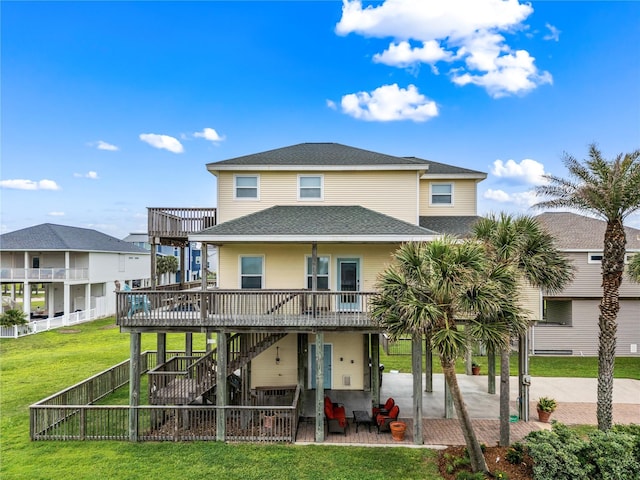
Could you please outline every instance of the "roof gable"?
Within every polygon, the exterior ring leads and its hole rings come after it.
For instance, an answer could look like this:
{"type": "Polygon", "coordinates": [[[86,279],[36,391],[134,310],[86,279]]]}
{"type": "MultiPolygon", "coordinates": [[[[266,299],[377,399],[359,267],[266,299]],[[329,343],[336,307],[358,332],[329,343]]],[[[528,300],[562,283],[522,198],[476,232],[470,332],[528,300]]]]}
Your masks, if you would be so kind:
{"type": "Polygon", "coordinates": [[[85,251],[131,253],[149,253],[149,252],[130,243],[91,229],[52,224],[47,223],[0,235],[0,250],[6,251],[10,250],[17,251],[28,250],[51,251],[85,251]]]}

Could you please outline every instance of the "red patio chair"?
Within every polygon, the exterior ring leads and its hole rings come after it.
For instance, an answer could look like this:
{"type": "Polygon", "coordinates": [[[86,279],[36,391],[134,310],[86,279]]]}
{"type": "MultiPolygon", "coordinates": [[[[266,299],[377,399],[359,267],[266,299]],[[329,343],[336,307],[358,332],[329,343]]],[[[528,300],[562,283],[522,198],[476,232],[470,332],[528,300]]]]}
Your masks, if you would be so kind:
{"type": "Polygon", "coordinates": [[[372,408],[372,418],[375,419],[379,413],[383,413],[384,414],[388,413],[392,409],[395,404],[394,398],[390,397],[389,397],[384,404],[378,404],[378,406],[372,408]]]}
{"type": "Polygon", "coordinates": [[[345,408],[343,405],[337,403],[333,403],[329,397],[325,395],[324,406],[324,411],[327,422],[329,433],[346,433],[346,428],[348,424],[345,408]]]}
{"type": "Polygon", "coordinates": [[[376,418],[376,423],[378,430],[378,434],[382,431],[390,431],[389,424],[397,419],[399,415],[399,405],[394,405],[388,414],[379,413],[376,418]]]}

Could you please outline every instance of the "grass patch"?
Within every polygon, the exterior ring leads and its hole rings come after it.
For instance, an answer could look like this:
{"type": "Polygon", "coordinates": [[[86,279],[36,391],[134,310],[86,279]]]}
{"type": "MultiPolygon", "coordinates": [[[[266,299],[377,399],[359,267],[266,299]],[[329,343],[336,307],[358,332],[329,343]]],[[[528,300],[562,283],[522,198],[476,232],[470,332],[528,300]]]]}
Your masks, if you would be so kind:
{"type": "MultiPolygon", "coordinates": [[[[564,356],[560,357],[544,356],[532,356],[530,360],[530,374],[535,377],[570,377],[597,378],[598,372],[598,357],[586,357],[564,356]]],[[[617,357],[615,361],[614,378],[624,378],[640,380],[640,357],[617,357]]],[[[403,373],[411,373],[411,355],[386,355],[381,350],[380,362],[385,365],[385,372],[392,370],[397,370],[403,373]]],[[[488,371],[488,357],[473,355],[473,361],[481,366],[481,374],[485,375],[488,371]]],[[[518,375],[518,355],[512,355],[510,361],[510,375],[518,375]]],[[[438,357],[433,355],[433,373],[442,373],[438,357]]],[[[462,359],[455,364],[457,373],[465,373],[465,365],[462,359]]],[[[496,356],[496,375],[500,375],[500,359],[496,356]]]]}
{"type": "MultiPolygon", "coordinates": [[[[437,470],[437,452],[426,449],[390,448],[361,448],[321,445],[301,446],[287,445],[223,444],[216,442],[148,442],[136,444],[110,441],[64,442],[47,441],[33,442],[29,440],[29,405],[125,360],[129,355],[129,336],[112,327],[115,319],[109,318],[75,326],[79,333],[64,334],[56,330],[20,338],[0,340],[0,476],[3,480],[38,479],[82,480],[99,478],[141,480],[151,478],[201,479],[206,477],[256,479],[272,478],[283,479],[381,479],[394,478],[436,480],[441,478],[437,470]]],[[[128,404],[128,388],[122,388],[109,397],[109,403],[128,404]]],[[[184,348],[184,335],[168,334],[167,349],[184,348]]],[[[156,349],[156,335],[142,335],[142,350],[156,349]]],[[[205,334],[194,334],[194,349],[205,349],[205,334]]]]}

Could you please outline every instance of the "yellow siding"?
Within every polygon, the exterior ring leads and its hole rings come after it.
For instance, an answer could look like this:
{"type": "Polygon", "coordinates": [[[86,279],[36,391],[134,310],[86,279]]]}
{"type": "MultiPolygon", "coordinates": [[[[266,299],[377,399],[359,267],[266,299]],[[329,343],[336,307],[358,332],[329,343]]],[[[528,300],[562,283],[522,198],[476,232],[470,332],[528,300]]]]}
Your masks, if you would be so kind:
{"type": "MultiPolygon", "coordinates": [[[[305,263],[305,255],[311,255],[311,245],[303,244],[249,244],[233,245],[220,246],[219,253],[219,287],[223,289],[235,289],[240,287],[239,272],[239,257],[250,255],[264,255],[264,281],[263,288],[270,289],[293,289],[306,288],[305,263]]],[[[365,245],[347,244],[319,244],[318,249],[318,256],[330,256],[329,279],[330,290],[336,290],[337,280],[337,258],[360,258],[360,291],[373,291],[378,273],[390,262],[392,253],[398,248],[399,244],[369,244],[365,245]]]]}
{"type": "Polygon", "coordinates": [[[528,313],[529,320],[538,320],[542,319],[541,304],[541,295],[540,290],[523,283],[520,289],[521,301],[522,307],[526,309],[528,313]]]}
{"type": "MultiPolygon", "coordinates": [[[[365,359],[362,334],[326,333],[324,339],[324,343],[332,345],[332,357],[331,361],[332,369],[331,382],[333,390],[362,390],[364,386],[365,359]],[[350,385],[344,385],[345,377],[349,377],[350,385]]],[[[297,384],[297,343],[295,334],[290,334],[256,357],[251,363],[251,389],[260,386],[281,386],[297,384]],[[275,360],[277,354],[281,360],[278,365],[275,360]]],[[[308,345],[315,343],[315,335],[309,335],[308,345]]],[[[307,356],[311,350],[311,347],[307,347],[307,356]]],[[[315,374],[309,371],[308,378],[315,374]]]]}
{"type": "MultiPolygon", "coordinates": [[[[331,361],[332,369],[332,380],[331,384],[333,390],[362,390],[364,387],[364,351],[362,335],[358,334],[333,333],[327,332],[324,336],[324,344],[332,344],[332,357],[331,361]],[[344,385],[344,376],[350,377],[350,385],[344,385]]],[[[309,344],[315,343],[315,335],[309,335],[309,344]]],[[[309,346],[308,351],[312,351],[309,346]]]]}
{"type": "Polygon", "coordinates": [[[290,334],[279,341],[268,349],[257,356],[251,363],[251,389],[260,386],[284,386],[297,384],[297,347],[296,334],[290,334]],[[279,365],[275,362],[276,352],[280,359],[279,365]]]}
{"type": "Polygon", "coordinates": [[[420,216],[450,216],[454,215],[465,216],[477,215],[477,185],[475,180],[439,180],[437,181],[424,179],[420,181],[420,216]],[[453,206],[430,206],[430,183],[453,183],[453,206]]]}
{"type": "Polygon", "coordinates": [[[398,172],[388,171],[334,171],[330,172],[300,172],[304,174],[321,174],[324,178],[324,200],[313,200],[301,201],[297,199],[298,172],[242,172],[242,174],[259,174],[259,200],[234,200],[234,174],[230,172],[220,172],[218,176],[218,221],[221,223],[277,205],[358,205],[417,225],[417,175],[415,171],[398,172]]]}

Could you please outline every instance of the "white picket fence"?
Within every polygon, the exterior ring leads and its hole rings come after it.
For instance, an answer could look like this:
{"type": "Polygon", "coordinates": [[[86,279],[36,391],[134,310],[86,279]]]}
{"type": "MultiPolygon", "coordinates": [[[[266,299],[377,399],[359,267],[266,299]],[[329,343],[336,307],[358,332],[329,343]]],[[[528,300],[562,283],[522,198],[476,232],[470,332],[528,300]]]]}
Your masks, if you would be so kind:
{"type": "Polygon", "coordinates": [[[83,323],[107,316],[105,308],[93,308],[93,309],[75,312],[70,314],[39,320],[31,321],[27,324],[23,325],[16,325],[9,327],[0,327],[0,338],[15,338],[38,333],[62,327],[83,323]]]}

